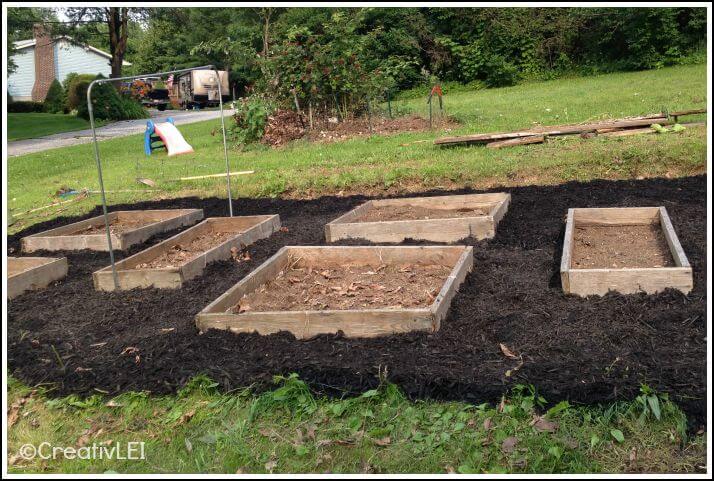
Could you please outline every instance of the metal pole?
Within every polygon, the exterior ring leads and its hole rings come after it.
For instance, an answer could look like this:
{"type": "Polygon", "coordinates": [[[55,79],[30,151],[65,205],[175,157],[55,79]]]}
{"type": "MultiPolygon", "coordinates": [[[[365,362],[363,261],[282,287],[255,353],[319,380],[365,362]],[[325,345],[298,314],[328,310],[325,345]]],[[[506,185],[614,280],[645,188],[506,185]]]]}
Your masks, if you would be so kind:
{"type": "Polygon", "coordinates": [[[102,80],[94,80],[89,84],[87,91],[88,110],[93,139],[95,159],[98,171],[98,177],[102,203],[105,226],[113,278],[115,289],[119,290],[119,286],[118,275],[116,269],[112,243],[106,198],[103,180],[102,170],[96,134],[93,110],[93,106],[91,102],[91,90],[95,83],[100,83],[102,80]]]}
{"type": "Polygon", "coordinates": [[[95,160],[97,165],[100,190],[109,252],[114,284],[116,289],[119,290],[119,285],[111,239],[110,225],[101,165],[96,133],[91,96],[92,87],[96,84],[136,79],[149,76],[161,76],[198,70],[212,70],[216,72],[218,83],[220,112],[223,137],[224,153],[226,164],[226,172],[228,191],[229,212],[231,217],[233,216],[230,186],[230,175],[227,151],[227,147],[225,125],[223,114],[222,89],[221,90],[220,79],[216,67],[212,65],[197,67],[161,72],[123,77],[103,79],[97,79],[91,82],[87,90],[87,101],[93,140],[95,160]]]}
{"type": "Polygon", "coordinates": [[[216,74],[218,86],[220,112],[223,140],[224,155],[226,167],[226,174],[227,192],[229,212],[229,216],[233,218],[232,197],[231,191],[230,170],[229,161],[228,157],[225,125],[223,111],[221,80],[217,69],[213,65],[212,68],[216,74]]]}

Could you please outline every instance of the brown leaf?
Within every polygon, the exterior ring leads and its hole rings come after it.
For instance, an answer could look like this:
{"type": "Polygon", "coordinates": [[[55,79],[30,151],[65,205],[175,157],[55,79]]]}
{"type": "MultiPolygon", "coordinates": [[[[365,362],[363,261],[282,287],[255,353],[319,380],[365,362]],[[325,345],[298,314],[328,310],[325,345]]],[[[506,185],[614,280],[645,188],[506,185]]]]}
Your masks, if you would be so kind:
{"type": "Polygon", "coordinates": [[[8,412],[7,419],[8,427],[12,427],[17,421],[19,418],[19,414],[21,406],[17,403],[13,403],[10,408],[8,412]]]}
{"type": "Polygon", "coordinates": [[[193,418],[195,414],[195,410],[191,410],[182,414],[179,419],[178,424],[183,424],[189,421],[193,418]]]}
{"type": "Polygon", "coordinates": [[[506,357],[513,358],[518,358],[518,356],[513,353],[505,344],[499,342],[499,346],[502,352],[506,357]]]}
{"type": "Polygon", "coordinates": [[[130,346],[125,348],[124,349],[120,354],[121,355],[129,355],[138,353],[140,351],[135,347],[130,346]]]}
{"type": "Polygon", "coordinates": [[[391,438],[388,436],[385,437],[380,439],[378,439],[374,440],[374,443],[379,446],[387,446],[391,444],[391,438]]]}
{"type": "Polygon", "coordinates": [[[531,422],[531,425],[537,430],[541,432],[549,432],[554,433],[558,428],[558,423],[547,420],[544,416],[535,416],[531,422]]]}
{"type": "Polygon", "coordinates": [[[507,453],[511,453],[515,450],[515,446],[516,446],[518,442],[517,438],[513,437],[509,437],[505,439],[504,439],[502,443],[501,448],[502,452],[507,453]]]}
{"type": "Polygon", "coordinates": [[[488,418],[484,420],[483,426],[484,430],[488,431],[489,430],[492,428],[493,423],[491,419],[492,418],[488,418]]]}

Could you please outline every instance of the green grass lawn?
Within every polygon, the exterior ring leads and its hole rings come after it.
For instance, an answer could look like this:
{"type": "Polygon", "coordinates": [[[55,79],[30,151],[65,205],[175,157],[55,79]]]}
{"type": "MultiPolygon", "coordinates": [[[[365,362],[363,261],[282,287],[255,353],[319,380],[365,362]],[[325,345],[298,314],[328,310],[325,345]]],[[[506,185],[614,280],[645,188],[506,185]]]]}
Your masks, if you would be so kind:
{"type": "MultiPolygon", "coordinates": [[[[706,105],[706,66],[696,65],[641,72],[534,83],[508,88],[456,93],[445,97],[447,113],[463,123],[450,133],[440,130],[361,138],[330,144],[296,141],[283,148],[229,146],[231,170],[254,170],[256,174],[232,178],[233,196],[314,195],[344,191],[371,191],[420,189],[426,187],[467,185],[479,187],[533,183],[556,183],[571,179],[614,178],[685,175],[704,172],[706,160],[706,129],[698,128],[679,133],[585,140],[575,137],[551,139],[547,144],[496,150],[475,146],[438,149],[429,142],[441,135],[526,128],[538,123],[551,124],[630,116],[706,105]]],[[[225,169],[218,121],[209,121],[179,127],[195,153],[169,158],[161,151],[147,158],[143,152],[143,136],[137,135],[100,142],[109,203],[119,203],[152,198],[156,196],[213,195],[226,196],[224,178],[182,182],[174,181],[177,177],[219,173],[225,169]],[[142,192],[146,187],[135,182],[136,177],[153,178],[161,192],[142,192]]],[[[8,200],[12,215],[58,201],[54,193],[61,187],[99,189],[91,143],[14,157],[8,160],[8,200]]],[[[72,204],[50,208],[28,215],[18,215],[13,231],[54,215],[57,210],[66,215],[85,212],[99,203],[99,195],[72,204]]],[[[405,102],[398,108],[423,113],[423,98],[405,102]]]]}
{"type": "MultiPolygon", "coordinates": [[[[541,400],[526,387],[511,393],[501,406],[474,406],[462,403],[410,402],[389,385],[354,400],[314,399],[300,382],[293,379],[263,396],[249,392],[218,394],[210,382],[199,379],[177,396],[153,397],[133,392],[113,401],[99,397],[54,399],[41,392],[25,401],[30,388],[10,379],[9,402],[18,402],[18,422],[9,431],[11,469],[16,472],[56,471],[189,472],[369,472],[541,472],[698,471],[707,461],[704,435],[685,438],[683,414],[662,395],[658,397],[656,413],[647,397],[608,406],[563,406],[539,422],[541,400]],[[21,444],[46,440],[58,445],[146,441],[146,460],[137,463],[75,460],[26,461],[16,456],[21,444]]],[[[438,149],[430,143],[436,136],[526,128],[536,124],[561,124],[706,106],[706,65],[699,65],[527,84],[514,87],[449,94],[445,97],[447,114],[461,122],[458,128],[355,139],[331,144],[296,141],[281,149],[229,147],[232,170],[254,170],[256,174],[232,178],[233,196],[315,196],[343,191],[380,193],[438,187],[540,184],[577,180],[690,175],[706,172],[706,128],[691,128],[683,132],[614,138],[555,138],[544,144],[498,150],[475,146],[438,149]]],[[[100,143],[109,203],[189,195],[226,196],[223,178],[186,182],[175,181],[176,177],[220,173],[225,168],[218,121],[179,126],[196,153],[170,158],[163,152],[146,158],[141,134],[100,143]],[[158,191],[147,191],[134,180],[140,176],[156,180],[158,191]]],[[[24,215],[27,210],[56,202],[59,187],[98,189],[91,144],[46,151],[8,159],[8,204],[15,221],[10,230],[14,232],[54,216],[84,213],[99,203],[98,195],[24,215]]],[[[395,109],[425,115],[424,98],[396,102],[395,109]]]]}
{"type": "Polygon", "coordinates": [[[705,436],[687,437],[685,415],[665,397],[646,392],[631,402],[616,403],[606,407],[570,406],[566,401],[545,409],[543,399],[530,387],[518,386],[497,405],[471,405],[460,402],[408,401],[394,385],[386,385],[351,399],[314,398],[304,383],[296,378],[280,379],[276,390],[257,395],[248,390],[220,395],[209,379],[197,378],[175,396],[150,397],[143,393],[129,393],[110,400],[102,397],[49,399],[11,380],[10,413],[17,412],[17,423],[8,430],[9,467],[12,473],[48,472],[205,473],[474,473],[703,472],[706,461],[705,436]],[[144,460],[105,460],[68,459],[61,455],[52,460],[25,459],[18,453],[25,443],[39,446],[44,442],[51,446],[89,449],[93,445],[126,450],[129,442],[144,442],[144,460]]]}
{"type": "Polygon", "coordinates": [[[8,141],[36,138],[58,133],[86,129],[90,128],[89,122],[79,117],[63,114],[39,113],[7,113],[7,129],[8,141]]]}

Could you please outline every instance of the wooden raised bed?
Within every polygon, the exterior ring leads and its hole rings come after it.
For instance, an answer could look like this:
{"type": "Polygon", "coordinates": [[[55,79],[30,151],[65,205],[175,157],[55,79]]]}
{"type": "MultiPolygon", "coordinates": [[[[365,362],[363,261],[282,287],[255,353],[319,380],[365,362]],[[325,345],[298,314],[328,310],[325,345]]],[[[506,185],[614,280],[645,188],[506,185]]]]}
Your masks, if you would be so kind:
{"type": "Polygon", "coordinates": [[[65,277],[68,271],[68,265],[66,257],[58,258],[30,257],[8,257],[7,298],[11,299],[28,290],[44,288],[53,282],[61,279],[65,277]]]}
{"type": "MultiPolygon", "coordinates": [[[[278,215],[259,215],[255,216],[221,217],[210,218],[160,243],[116,263],[116,267],[120,289],[147,288],[180,288],[184,282],[201,275],[206,266],[211,262],[227,259],[255,241],[269,236],[280,229],[280,220],[278,215]]],[[[93,273],[94,287],[98,290],[111,291],[115,289],[111,265],[93,273]]]]}
{"type": "Polygon", "coordinates": [[[496,226],[506,213],[510,200],[510,194],[504,193],[458,195],[376,200],[369,201],[325,225],[325,233],[328,243],[342,239],[361,238],[374,242],[401,242],[408,238],[439,242],[453,242],[468,237],[479,239],[492,238],[495,234],[496,226]],[[366,217],[374,217],[375,211],[382,209],[409,209],[411,208],[434,212],[429,218],[413,218],[409,220],[362,221],[366,217]],[[444,215],[440,217],[438,211],[443,211],[444,215]]]}
{"type": "MultiPolygon", "coordinates": [[[[160,210],[116,211],[109,214],[112,246],[114,250],[124,250],[132,246],[143,242],[156,234],[192,224],[203,218],[203,209],[168,209],[160,210]]],[[[50,251],[87,249],[99,251],[108,251],[104,216],[97,216],[89,219],[35,234],[22,238],[22,251],[27,252],[32,252],[40,250],[50,251]]]]}
{"type": "Polygon", "coordinates": [[[687,294],[693,287],[692,269],[680,244],[664,207],[637,207],[633,208],[570,208],[568,212],[561,266],[562,289],[565,293],[583,296],[592,295],[603,295],[611,290],[626,294],[641,292],[654,293],[671,287],[687,294]]]}
{"type": "MultiPolygon", "coordinates": [[[[261,336],[286,330],[301,340],[321,334],[343,332],[346,337],[372,337],[412,331],[437,331],[449,308],[451,301],[473,265],[473,249],[466,246],[375,246],[363,247],[341,246],[324,246],[310,247],[288,246],[281,250],[200,312],[196,317],[196,325],[201,332],[211,329],[226,329],[235,332],[258,332],[261,336]],[[250,310],[244,312],[236,308],[249,296],[259,295],[292,269],[326,273],[325,269],[349,271],[370,268],[377,272],[381,269],[407,269],[406,265],[414,269],[446,268],[446,278],[438,282],[433,299],[429,297],[423,306],[380,308],[300,310],[250,310]]],[[[388,288],[396,292],[401,286],[371,286],[374,292],[388,288]]],[[[404,299],[408,303],[414,299],[404,299]]]]}

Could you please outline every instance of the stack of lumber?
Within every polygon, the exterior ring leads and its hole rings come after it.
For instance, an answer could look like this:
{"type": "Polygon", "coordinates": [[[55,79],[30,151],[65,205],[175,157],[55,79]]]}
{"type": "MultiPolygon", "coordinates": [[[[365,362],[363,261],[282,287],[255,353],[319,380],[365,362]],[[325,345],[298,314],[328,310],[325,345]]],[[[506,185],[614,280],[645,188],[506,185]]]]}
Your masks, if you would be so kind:
{"type": "Polygon", "coordinates": [[[615,120],[600,121],[591,123],[550,126],[542,126],[520,131],[490,133],[440,138],[433,141],[435,145],[445,146],[465,144],[486,144],[490,148],[499,148],[517,145],[543,143],[547,137],[556,136],[587,134],[594,136],[602,134],[613,134],[617,132],[634,131],[645,133],[652,124],[668,125],[674,123],[678,117],[693,114],[705,113],[707,109],[694,109],[685,111],[672,112],[668,114],[660,113],[639,117],[615,120]]]}

